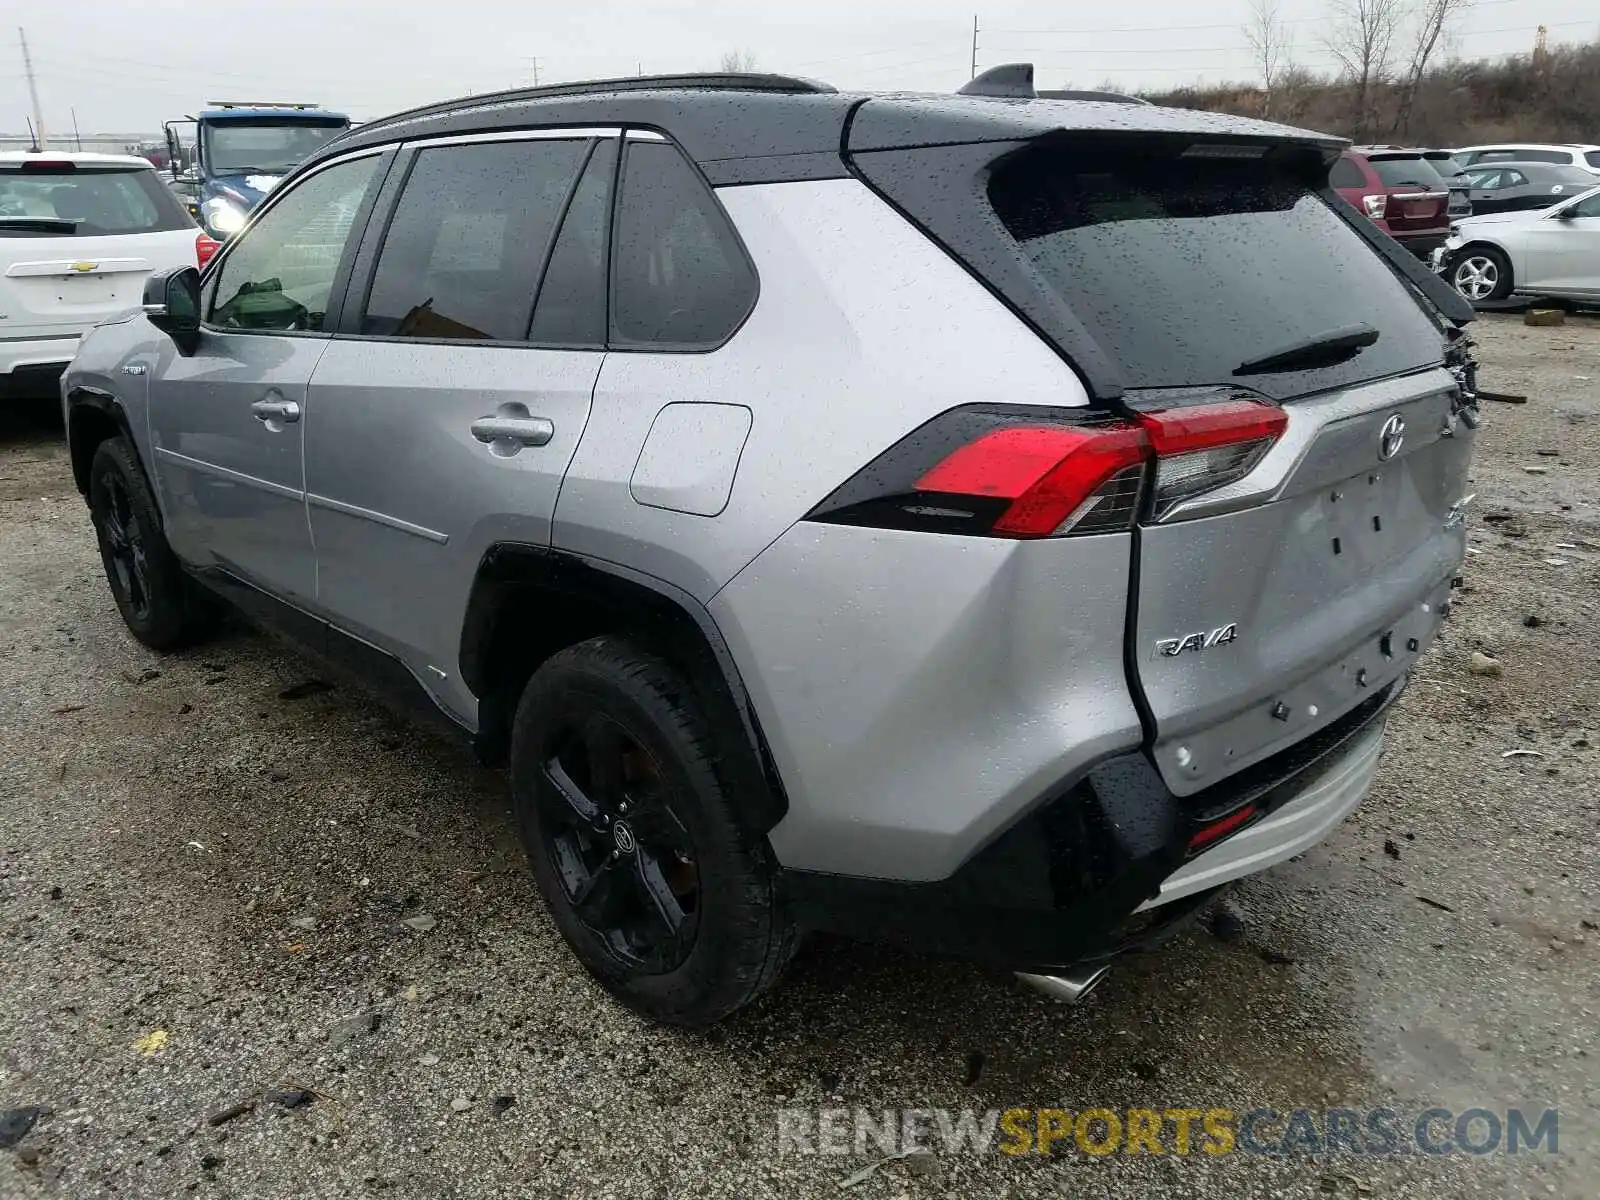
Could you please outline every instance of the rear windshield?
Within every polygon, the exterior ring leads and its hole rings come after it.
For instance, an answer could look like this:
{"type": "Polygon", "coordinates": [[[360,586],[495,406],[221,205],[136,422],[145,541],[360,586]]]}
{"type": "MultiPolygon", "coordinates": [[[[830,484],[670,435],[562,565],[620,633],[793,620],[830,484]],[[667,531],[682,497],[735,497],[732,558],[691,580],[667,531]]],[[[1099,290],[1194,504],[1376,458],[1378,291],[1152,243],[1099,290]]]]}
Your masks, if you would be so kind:
{"type": "Polygon", "coordinates": [[[998,216],[1037,271],[1120,366],[1134,388],[1244,383],[1279,399],[1406,371],[1439,361],[1442,333],[1396,274],[1312,187],[1286,169],[1265,163],[1074,151],[1067,147],[1040,147],[1010,160],[991,179],[988,196],[998,216]],[[1241,378],[1235,372],[1248,363],[1365,324],[1380,332],[1377,342],[1349,359],[1241,378]]]}
{"type": "Polygon", "coordinates": [[[1457,182],[1464,173],[1463,167],[1451,156],[1442,154],[1427,154],[1424,158],[1440,176],[1450,182],[1457,182]]]}
{"type": "Polygon", "coordinates": [[[1438,189],[1442,182],[1442,177],[1432,163],[1418,155],[1408,156],[1369,157],[1369,162],[1383,184],[1388,187],[1419,186],[1438,189]]]}
{"type": "Polygon", "coordinates": [[[193,223],[155,171],[149,168],[87,167],[77,165],[24,163],[20,166],[0,166],[0,236],[81,236],[147,233],[183,229],[193,223]]]}

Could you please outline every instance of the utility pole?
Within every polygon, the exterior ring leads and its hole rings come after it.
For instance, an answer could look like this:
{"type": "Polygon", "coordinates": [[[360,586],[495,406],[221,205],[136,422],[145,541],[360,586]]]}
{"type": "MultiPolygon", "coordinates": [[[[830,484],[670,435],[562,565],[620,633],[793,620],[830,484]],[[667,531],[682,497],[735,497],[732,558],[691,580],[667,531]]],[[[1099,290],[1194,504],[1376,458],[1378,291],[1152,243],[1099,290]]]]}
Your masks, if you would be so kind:
{"type": "Polygon", "coordinates": [[[25,75],[32,107],[35,141],[40,151],[46,148],[46,133],[42,117],[35,76],[24,29],[19,26],[18,30],[25,75]]]}
{"type": "Polygon", "coordinates": [[[974,14],[971,47],[970,78],[976,78],[976,66],[979,30],[979,22],[978,15],[974,14]]]}
{"type": "Polygon", "coordinates": [[[531,70],[532,82],[534,87],[539,87],[539,71],[538,58],[535,56],[529,56],[529,60],[531,70]]]}

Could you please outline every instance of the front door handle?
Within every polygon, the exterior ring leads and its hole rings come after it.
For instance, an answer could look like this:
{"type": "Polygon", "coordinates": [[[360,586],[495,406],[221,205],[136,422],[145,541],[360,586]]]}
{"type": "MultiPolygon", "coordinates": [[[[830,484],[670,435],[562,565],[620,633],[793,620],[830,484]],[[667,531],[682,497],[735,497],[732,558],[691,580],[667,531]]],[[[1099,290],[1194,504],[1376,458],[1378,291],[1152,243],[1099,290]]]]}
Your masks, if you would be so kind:
{"type": "Polygon", "coordinates": [[[523,446],[542,446],[551,441],[554,433],[554,425],[550,420],[539,417],[521,417],[490,415],[475,420],[470,427],[471,434],[481,442],[492,445],[496,443],[514,443],[523,446]]]}
{"type": "Polygon", "coordinates": [[[276,421],[286,424],[300,421],[301,408],[295,401],[279,400],[258,400],[251,405],[252,414],[258,419],[265,423],[276,421]]]}

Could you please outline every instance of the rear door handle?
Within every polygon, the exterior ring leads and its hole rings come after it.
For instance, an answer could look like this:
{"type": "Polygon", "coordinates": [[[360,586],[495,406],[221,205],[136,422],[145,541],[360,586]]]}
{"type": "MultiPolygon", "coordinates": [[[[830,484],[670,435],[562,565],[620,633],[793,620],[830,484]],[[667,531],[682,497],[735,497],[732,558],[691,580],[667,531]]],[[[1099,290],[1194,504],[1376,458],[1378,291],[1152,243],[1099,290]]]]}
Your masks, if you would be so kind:
{"type": "Polygon", "coordinates": [[[258,400],[251,405],[251,411],[255,417],[265,423],[275,420],[286,424],[300,421],[301,407],[295,401],[279,400],[258,400]]]}
{"type": "Polygon", "coordinates": [[[526,446],[542,446],[551,441],[554,433],[554,425],[550,420],[539,417],[517,417],[492,415],[479,418],[470,425],[471,434],[479,441],[491,445],[497,442],[511,442],[526,446]]]}

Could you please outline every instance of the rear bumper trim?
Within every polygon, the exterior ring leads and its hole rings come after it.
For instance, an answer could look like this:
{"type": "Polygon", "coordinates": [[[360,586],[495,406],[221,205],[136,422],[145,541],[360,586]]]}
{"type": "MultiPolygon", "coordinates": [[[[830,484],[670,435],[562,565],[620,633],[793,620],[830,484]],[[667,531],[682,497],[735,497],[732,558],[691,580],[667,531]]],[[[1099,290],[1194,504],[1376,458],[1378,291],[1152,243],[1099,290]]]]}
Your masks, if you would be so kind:
{"type": "Polygon", "coordinates": [[[1359,805],[1372,786],[1383,744],[1385,722],[1368,726],[1342,752],[1342,757],[1306,789],[1273,812],[1228,837],[1184,865],[1162,883],[1159,895],[1139,906],[1141,912],[1250,875],[1303,852],[1321,840],[1359,805]]]}
{"type": "Polygon", "coordinates": [[[1387,707],[1402,688],[1398,683],[1304,741],[1194,797],[1172,794],[1143,751],[1115,755],[1062,785],[947,879],[915,882],[789,870],[783,876],[784,897],[802,926],[922,952],[976,960],[1019,972],[1058,976],[1089,962],[1103,963],[1157,943],[1178,928],[1224,884],[1299,853],[1327,834],[1365,795],[1375,774],[1387,707]],[[1187,847],[1194,832],[1218,813],[1247,802],[1258,804],[1264,816],[1191,858],[1187,847]]]}

